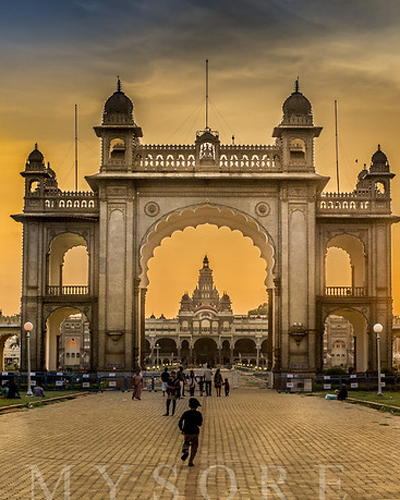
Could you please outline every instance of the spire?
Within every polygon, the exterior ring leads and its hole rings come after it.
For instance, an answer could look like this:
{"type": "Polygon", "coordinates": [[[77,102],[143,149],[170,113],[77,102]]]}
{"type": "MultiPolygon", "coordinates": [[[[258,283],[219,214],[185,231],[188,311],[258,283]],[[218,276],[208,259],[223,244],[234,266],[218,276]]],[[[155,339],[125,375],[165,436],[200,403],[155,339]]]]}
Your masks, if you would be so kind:
{"type": "Polygon", "coordinates": [[[298,93],[299,93],[299,78],[298,76],[295,82],[295,92],[298,93]]]}
{"type": "Polygon", "coordinates": [[[209,266],[209,262],[207,254],[206,254],[203,261],[203,267],[207,267],[209,266]]]}
{"type": "Polygon", "coordinates": [[[121,81],[119,75],[117,77],[117,92],[121,92],[121,81]]]}

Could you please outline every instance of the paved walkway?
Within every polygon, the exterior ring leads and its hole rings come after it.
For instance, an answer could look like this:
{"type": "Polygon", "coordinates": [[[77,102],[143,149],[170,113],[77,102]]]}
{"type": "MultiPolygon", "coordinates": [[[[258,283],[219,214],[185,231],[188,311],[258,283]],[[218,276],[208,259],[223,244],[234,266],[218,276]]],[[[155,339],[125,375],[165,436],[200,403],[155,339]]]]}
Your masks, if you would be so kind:
{"type": "Polygon", "coordinates": [[[228,398],[202,397],[204,420],[199,451],[192,469],[180,460],[181,437],[177,425],[178,419],[187,406],[187,398],[179,401],[177,415],[163,418],[165,400],[160,393],[143,393],[142,401],[131,401],[131,393],[116,392],[96,394],[70,401],[0,416],[0,500],[7,500],[125,500],[276,500],[370,500],[400,499],[400,418],[360,406],[317,398],[257,389],[234,389],[228,398]]]}

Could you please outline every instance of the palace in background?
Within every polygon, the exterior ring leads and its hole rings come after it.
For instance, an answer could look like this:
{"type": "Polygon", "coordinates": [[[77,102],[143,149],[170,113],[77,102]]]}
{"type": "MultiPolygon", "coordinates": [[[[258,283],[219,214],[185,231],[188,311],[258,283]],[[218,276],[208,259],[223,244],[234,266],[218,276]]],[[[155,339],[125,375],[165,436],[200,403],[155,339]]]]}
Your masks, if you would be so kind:
{"type": "Polygon", "coordinates": [[[176,362],[188,365],[198,365],[207,363],[213,366],[239,363],[255,367],[266,367],[267,354],[268,322],[266,315],[234,315],[229,295],[225,292],[221,297],[214,285],[213,272],[209,265],[207,255],[199,272],[198,284],[191,296],[186,292],[182,297],[177,318],[167,319],[163,316],[156,318],[152,316],[146,319],[146,365],[157,366],[176,362]]]}
{"type": "MultiPolygon", "coordinates": [[[[99,170],[86,178],[90,189],[86,192],[61,191],[56,175],[37,145],[28,157],[22,174],[25,190],[23,212],[12,217],[23,226],[22,326],[29,321],[34,325],[30,337],[30,357],[32,370],[56,370],[61,358],[66,364],[66,352],[59,342],[61,323],[72,315],[81,314],[88,325],[87,342],[90,352],[80,350],[92,371],[113,370],[130,371],[157,355],[157,342],[166,359],[183,356],[190,361],[203,361],[196,345],[202,344],[214,361],[235,360],[242,351],[232,339],[235,322],[224,294],[219,300],[219,313],[227,319],[197,318],[192,306],[197,300],[195,295],[182,298],[176,341],[169,358],[162,345],[163,337],[156,334],[146,344],[146,294],[148,283],[148,263],[163,240],[186,228],[207,224],[229,228],[251,239],[266,264],[265,290],[268,296],[268,335],[265,343],[258,346],[266,361],[266,368],[276,373],[318,374],[334,353],[361,372],[376,369],[379,345],[382,366],[392,366],[393,337],[392,316],[391,225],[400,221],[391,211],[391,183],[394,177],[387,157],[379,145],[370,162],[358,173],[353,192],[324,192],[329,178],[317,172],[314,154],[314,141],[321,135],[322,127],[315,125],[312,104],[299,89],[298,81],[282,107],[282,119],[272,131],[274,142],[270,145],[222,144],[218,133],[206,124],[204,129],[196,132],[193,143],[180,145],[143,144],[143,132],[134,119],[132,100],[123,92],[119,79],[116,91],[105,101],[101,124],[93,127],[100,140],[99,170]],[[339,285],[328,282],[327,274],[334,248],[342,251],[348,258],[349,278],[339,285]],[[64,272],[67,254],[81,248],[84,252],[85,270],[77,283],[66,283],[64,272]],[[352,333],[330,346],[324,335],[326,322],[331,317],[342,317],[351,324],[352,333]],[[376,323],[384,325],[378,343],[373,328],[376,323]]],[[[28,353],[26,335],[21,336],[21,367],[26,370],[28,353]]],[[[78,355],[78,345],[69,351],[78,355]]]]}

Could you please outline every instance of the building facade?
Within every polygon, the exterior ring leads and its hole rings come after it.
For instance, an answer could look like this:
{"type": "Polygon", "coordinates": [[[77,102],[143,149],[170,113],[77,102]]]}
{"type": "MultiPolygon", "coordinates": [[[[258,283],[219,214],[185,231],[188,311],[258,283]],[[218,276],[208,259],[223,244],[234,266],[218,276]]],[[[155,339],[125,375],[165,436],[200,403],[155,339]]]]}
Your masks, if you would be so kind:
{"type": "MultiPolygon", "coordinates": [[[[143,132],[134,119],[132,102],[122,90],[119,80],[117,88],[105,103],[101,124],[93,128],[102,143],[99,171],[86,178],[91,190],[87,192],[65,192],[60,189],[55,172],[45,161],[37,146],[29,156],[22,174],[25,185],[24,210],[13,218],[23,224],[22,324],[29,320],[35,325],[31,335],[31,362],[34,370],[57,368],[57,337],[61,322],[70,314],[83,313],[90,325],[90,366],[92,370],[131,369],[145,361],[145,309],[149,261],[162,240],[176,231],[206,223],[239,231],[251,239],[265,261],[267,272],[265,286],[269,299],[268,323],[269,331],[266,352],[268,368],[277,372],[315,373],[323,369],[323,337],[325,320],[332,314],[344,317],[351,323],[356,341],[354,356],[358,371],[376,368],[377,356],[373,326],[377,321],[384,326],[380,344],[382,365],[392,365],[391,225],[400,219],[391,213],[391,184],[393,177],[387,157],[379,146],[372,158],[370,166],[363,169],[355,181],[355,189],[349,193],[329,193],[324,191],[328,178],[317,173],[314,161],[314,143],[323,129],[315,124],[311,103],[296,86],[284,103],[282,121],[273,129],[273,145],[222,145],[218,133],[207,126],[196,134],[194,143],[182,145],[153,145],[143,143],[143,132]],[[326,279],[327,255],[333,246],[349,254],[353,279],[342,286],[330,286],[326,279]],[[86,250],[88,268],[86,283],[66,286],[63,273],[65,254],[78,245],[86,250]]],[[[27,367],[25,336],[22,340],[22,366],[27,367]]]]}
{"type": "Polygon", "coordinates": [[[163,316],[157,318],[153,316],[146,319],[146,364],[152,366],[159,366],[163,364],[180,363],[187,365],[212,364],[210,365],[240,363],[254,367],[266,366],[268,327],[268,321],[266,316],[239,316],[233,314],[230,297],[225,293],[221,296],[214,285],[213,272],[209,265],[209,257],[205,256],[202,267],[199,272],[198,284],[191,296],[186,292],[182,297],[177,318],[167,319],[163,316]]]}

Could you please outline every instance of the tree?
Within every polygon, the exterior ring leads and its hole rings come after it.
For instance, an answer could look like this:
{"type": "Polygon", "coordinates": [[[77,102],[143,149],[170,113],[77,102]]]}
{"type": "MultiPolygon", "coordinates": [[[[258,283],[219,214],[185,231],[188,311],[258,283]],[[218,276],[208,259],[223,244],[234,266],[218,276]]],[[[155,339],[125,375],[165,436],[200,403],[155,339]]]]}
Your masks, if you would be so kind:
{"type": "Polygon", "coordinates": [[[267,315],[268,313],[268,304],[266,303],[262,303],[256,308],[248,311],[248,315],[250,316],[267,315]]]}

